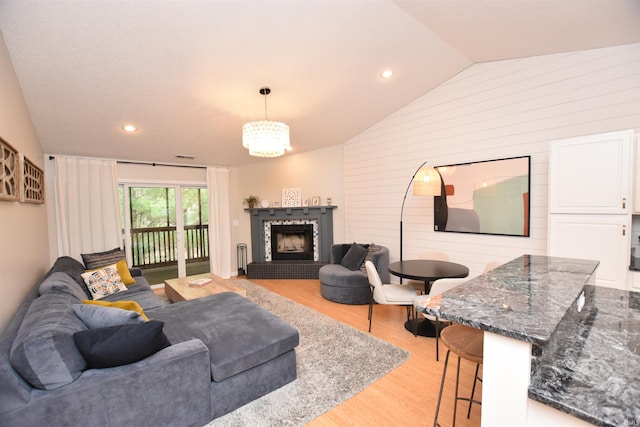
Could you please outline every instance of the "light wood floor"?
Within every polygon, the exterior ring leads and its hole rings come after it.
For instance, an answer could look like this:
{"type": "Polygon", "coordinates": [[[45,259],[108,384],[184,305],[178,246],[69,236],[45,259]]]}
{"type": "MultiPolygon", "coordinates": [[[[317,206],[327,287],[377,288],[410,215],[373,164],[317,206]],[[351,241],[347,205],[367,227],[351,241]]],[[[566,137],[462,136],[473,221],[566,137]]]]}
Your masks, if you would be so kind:
{"type": "MultiPolygon", "coordinates": [[[[435,342],[433,338],[417,337],[405,330],[403,325],[406,318],[405,307],[376,305],[373,313],[372,335],[409,351],[412,355],[406,362],[355,396],[308,424],[312,427],[350,426],[432,426],[446,352],[446,348],[440,345],[440,362],[435,361],[435,342]]],[[[318,280],[252,280],[252,282],[362,331],[368,332],[367,305],[356,306],[334,303],[322,298],[318,280]]],[[[456,359],[452,354],[450,358],[444,395],[439,418],[442,427],[452,425],[456,359]]],[[[481,406],[473,405],[470,419],[466,418],[468,403],[459,402],[456,425],[461,427],[480,426],[481,406]]],[[[470,396],[475,365],[463,360],[461,366],[461,395],[470,396]]],[[[476,391],[476,397],[481,396],[481,386],[476,391]]]]}
{"type": "MultiPolygon", "coordinates": [[[[440,362],[435,361],[435,342],[434,338],[416,337],[404,329],[406,314],[405,307],[376,305],[373,313],[372,335],[409,351],[412,355],[406,362],[355,396],[309,423],[310,427],[363,426],[432,426],[446,352],[445,346],[440,345],[440,362]]],[[[368,332],[367,305],[347,305],[330,302],[321,297],[319,280],[261,280],[251,279],[254,283],[362,331],[368,332]]],[[[439,422],[444,427],[452,425],[453,407],[453,398],[455,387],[456,358],[453,354],[450,358],[443,400],[440,411],[439,422]]],[[[470,420],[466,418],[468,406],[467,402],[459,402],[456,425],[462,427],[480,426],[481,407],[473,404],[470,420]]],[[[471,393],[475,365],[463,359],[461,364],[460,395],[468,397],[471,393]]],[[[476,391],[476,398],[480,398],[482,389],[480,384],[476,391]]]]}

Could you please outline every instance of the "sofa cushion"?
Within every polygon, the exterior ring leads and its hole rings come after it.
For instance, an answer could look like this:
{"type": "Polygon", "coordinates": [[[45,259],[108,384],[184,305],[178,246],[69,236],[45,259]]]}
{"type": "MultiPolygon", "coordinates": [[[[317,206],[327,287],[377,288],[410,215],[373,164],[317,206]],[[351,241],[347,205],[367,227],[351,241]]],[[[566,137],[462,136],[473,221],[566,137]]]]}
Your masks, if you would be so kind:
{"type": "Polygon", "coordinates": [[[98,300],[103,298],[106,296],[127,290],[126,286],[124,285],[116,267],[116,264],[112,264],[96,270],[92,270],[82,274],[82,276],[94,300],[98,300]]]}
{"type": "Polygon", "coordinates": [[[68,293],[74,296],[80,300],[86,298],[85,292],[68,274],[60,272],[54,272],[43,280],[38,289],[40,295],[55,291],[68,293]]]}
{"type": "Polygon", "coordinates": [[[75,296],[64,292],[52,291],[41,296],[32,303],[20,327],[10,351],[10,361],[15,370],[28,382],[34,387],[49,390],[54,389],[73,382],[86,367],[86,362],[78,350],[73,340],[73,333],[88,329],[85,325],[73,312],[72,304],[81,302],[75,296]]]}
{"type": "Polygon", "coordinates": [[[145,321],[138,312],[115,307],[104,306],[92,304],[73,304],[72,307],[75,313],[90,329],[138,323],[145,321]]]}
{"type": "Polygon", "coordinates": [[[116,263],[121,260],[126,259],[124,251],[118,247],[111,250],[99,252],[85,254],[81,254],[86,270],[92,270],[97,269],[104,266],[116,263]]]}
{"type": "Polygon", "coordinates": [[[85,293],[87,297],[92,297],[81,275],[86,271],[84,265],[76,259],[66,256],[62,256],[57,259],[47,275],[49,275],[55,272],[62,272],[68,274],[80,287],[85,293]]]}
{"type": "Polygon", "coordinates": [[[359,269],[353,271],[345,268],[339,264],[328,264],[320,268],[319,277],[321,283],[333,286],[352,288],[364,288],[369,289],[370,287],[367,276],[359,269]]]}
{"type": "Polygon", "coordinates": [[[358,270],[362,264],[367,254],[367,249],[361,245],[355,243],[351,245],[351,246],[344,256],[341,262],[341,265],[352,271],[358,270]]]}
{"type": "Polygon", "coordinates": [[[287,322],[240,295],[230,292],[225,292],[197,299],[175,303],[162,308],[147,312],[150,318],[164,321],[165,325],[164,330],[170,341],[174,344],[196,338],[201,339],[210,351],[212,376],[213,380],[220,381],[269,361],[295,348],[299,342],[299,335],[297,330],[287,322]]]}
{"type": "Polygon", "coordinates": [[[171,345],[163,331],[163,322],[157,321],[148,322],[91,329],[77,332],[73,336],[75,342],[90,368],[106,368],[124,365],[141,360],[171,345]]]}

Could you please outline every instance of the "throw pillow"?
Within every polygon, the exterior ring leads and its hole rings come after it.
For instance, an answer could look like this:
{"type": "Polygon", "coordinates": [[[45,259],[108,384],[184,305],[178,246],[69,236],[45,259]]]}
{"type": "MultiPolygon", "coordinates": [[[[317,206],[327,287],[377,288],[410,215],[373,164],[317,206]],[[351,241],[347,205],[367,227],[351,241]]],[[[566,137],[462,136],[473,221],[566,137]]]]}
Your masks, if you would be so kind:
{"type": "Polygon", "coordinates": [[[90,329],[97,328],[123,325],[143,322],[145,321],[138,312],[131,310],[126,310],[121,308],[90,304],[74,304],[72,307],[75,313],[90,329]]]}
{"type": "Polygon", "coordinates": [[[75,333],[73,338],[80,352],[85,359],[90,368],[106,368],[129,364],[143,359],[169,346],[170,343],[163,331],[163,322],[154,320],[148,322],[92,329],[75,333]]]}
{"type": "Polygon", "coordinates": [[[362,246],[358,244],[354,243],[347,252],[341,261],[341,265],[352,271],[358,270],[364,261],[367,253],[367,249],[362,246]]]}
{"type": "Polygon", "coordinates": [[[109,265],[114,264],[121,260],[126,259],[124,251],[118,247],[111,250],[101,252],[97,252],[88,254],[81,254],[86,270],[93,270],[109,265]]]}
{"type": "Polygon", "coordinates": [[[373,257],[375,253],[381,250],[381,247],[373,243],[372,243],[368,246],[367,251],[367,253],[363,262],[360,268],[366,275],[367,271],[366,273],[366,267],[365,265],[366,261],[372,261],[373,263],[373,257]]]}
{"type": "Polygon", "coordinates": [[[82,300],[83,304],[91,304],[103,306],[108,307],[113,307],[120,308],[126,310],[131,310],[137,312],[145,321],[149,320],[142,308],[136,301],[118,301],[110,302],[106,301],[86,300],[82,300]]]}
{"type": "Polygon", "coordinates": [[[91,294],[93,299],[98,300],[112,294],[127,290],[126,286],[123,284],[115,263],[97,270],[89,271],[82,274],[82,276],[91,294]]]}
{"type": "Polygon", "coordinates": [[[131,285],[136,283],[135,279],[131,275],[126,259],[122,259],[116,263],[116,267],[124,285],[131,285]]]}

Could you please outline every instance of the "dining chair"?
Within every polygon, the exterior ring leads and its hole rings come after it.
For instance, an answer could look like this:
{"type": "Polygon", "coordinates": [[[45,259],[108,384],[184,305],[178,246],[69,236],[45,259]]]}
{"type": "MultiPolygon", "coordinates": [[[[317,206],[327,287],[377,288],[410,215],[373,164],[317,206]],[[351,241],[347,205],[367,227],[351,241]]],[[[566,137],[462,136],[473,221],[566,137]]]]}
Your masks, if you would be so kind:
{"type": "MultiPolygon", "coordinates": [[[[434,281],[429,294],[421,295],[414,297],[414,307],[424,306],[428,300],[449,290],[469,280],[469,278],[442,278],[434,281]]],[[[442,323],[448,324],[452,323],[445,320],[441,321],[437,316],[435,316],[421,312],[422,315],[428,320],[436,322],[435,328],[436,330],[435,334],[436,346],[436,361],[439,361],[439,339],[442,323]]]]}
{"type": "Polygon", "coordinates": [[[503,263],[499,261],[495,261],[495,260],[487,263],[483,271],[483,274],[488,272],[502,265],[503,263]]]}
{"type": "MultiPolygon", "coordinates": [[[[449,255],[443,252],[431,251],[425,251],[418,254],[418,259],[429,260],[445,261],[449,261],[449,255]]],[[[421,294],[425,292],[425,283],[422,281],[409,280],[406,285],[413,287],[417,292],[421,293],[421,294]]]]}
{"type": "Polygon", "coordinates": [[[369,333],[371,331],[373,308],[373,303],[389,305],[397,305],[406,306],[407,310],[407,320],[413,313],[413,300],[416,296],[416,292],[413,288],[397,284],[383,284],[377,271],[373,263],[367,260],[365,263],[367,274],[371,290],[371,297],[369,307],[369,313],[368,317],[369,323],[369,333]]]}
{"type": "Polygon", "coordinates": [[[467,417],[469,419],[473,403],[481,405],[481,401],[475,399],[475,394],[477,382],[482,382],[482,378],[478,375],[480,365],[483,364],[483,342],[484,332],[481,330],[458,324],[446,328],[442,334],[442,340],[447,350],[436,408],[433,427],[441,427],[438,418],[444,388],[447,369],[450,353],[453,352],[457,357],[457,367],[455,389],[455,395],[452,427],[455,427],[458,401],[461,400],[469,402],[467,417]],[[460,371],[461,358],[476,364],[473,386],[470,397],[461,397],[459,393],[460,371]]]}

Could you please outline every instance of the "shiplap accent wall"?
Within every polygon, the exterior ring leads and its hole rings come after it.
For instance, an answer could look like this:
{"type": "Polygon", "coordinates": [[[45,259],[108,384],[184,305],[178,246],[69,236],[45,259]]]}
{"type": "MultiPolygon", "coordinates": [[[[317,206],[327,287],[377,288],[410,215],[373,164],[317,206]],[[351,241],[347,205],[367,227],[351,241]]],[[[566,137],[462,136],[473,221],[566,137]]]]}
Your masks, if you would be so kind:
{"type": "Polygon", "coordinates": [[[530,237],[494,236],[433,231],[433,197],[413,197],[410,188],[405,205],[403,258],[414,258],[423,250],[447,251],[451,260],[469,266],[472,274],[479,274],[489,260],[507,261],[522,254],[547,254],[547,199],[548,141],[556,139],[624,129],[640,130],[640,44],[477,64],[473,65],[346,143],[345,148],[346,241],[373,242],[389,247],[392,261],[399,260],[399,222],[403,195],[413,174],[424,160],[434,166],[527,155],[531,155],[531,202],[530,237]]]}

